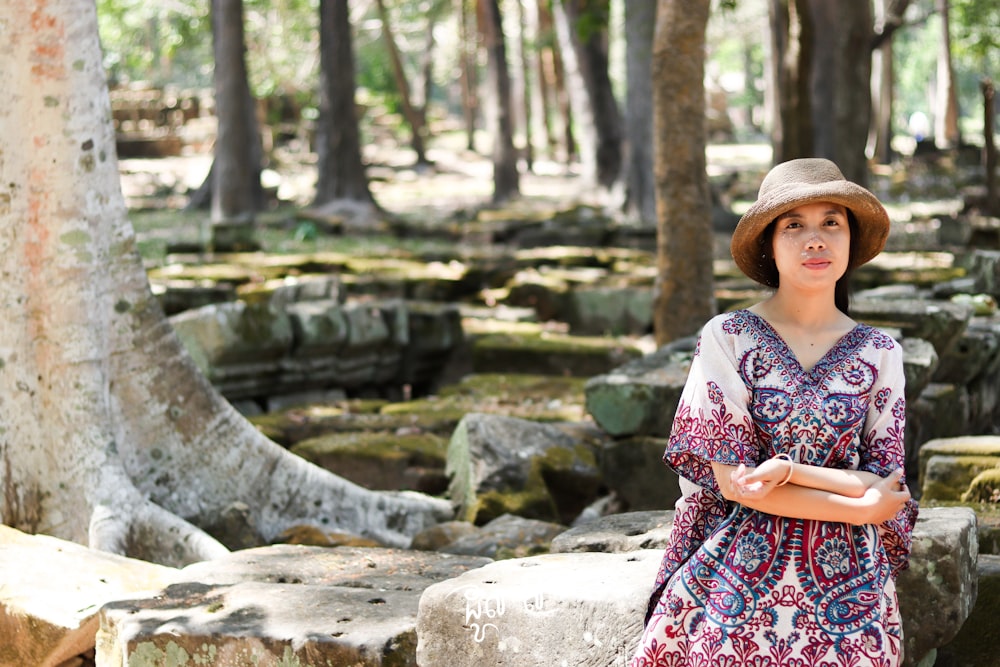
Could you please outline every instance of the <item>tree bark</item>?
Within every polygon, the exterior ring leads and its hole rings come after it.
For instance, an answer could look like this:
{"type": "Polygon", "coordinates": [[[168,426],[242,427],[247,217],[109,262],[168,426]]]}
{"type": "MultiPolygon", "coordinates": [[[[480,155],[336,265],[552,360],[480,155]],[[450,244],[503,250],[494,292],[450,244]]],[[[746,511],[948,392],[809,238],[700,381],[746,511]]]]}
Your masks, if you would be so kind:
{"type": "Polygon", "coordinates": [[[847,179],[863,185],[869,183],[868,166],[865,152],[871,119],[871,46],[873,39],[873,18],[869,2],[832,3],[827,0],[810,0],[810,13],[813,23],[813,58],[810,76],[812,117],[815,157],[825,157],[835,162],[847,179]]]}
{"type": "Polygon", "coordinates": [[[625,5],[626,56],[627,92],[625,110],[625,124],[626,146],[625,172],[626,194],[624,210],[628,218],[651,227],[656,224],[656,189],[653,177],[653,123],[652,58],[653,40],[656,18],[657,0],[632,0],[625,5]]]}
{"type": "Polygon", "coordinates": [[[351,29],[347,0],[320,0],[320,62],[319,116],[317,131],[318,174],[314,207],[341,200],[346,200],[374,204],[361,155],[360,135],[355,107],[355,79],[351,29]]]}
{"type": "Polygon", "coordinates": [[[466,147],[469,151],[476,152],[475,134],[477,113],[479,105],[476,93],[478,82],[476,74],[475,59],[476,47],[473,37],[477,32],[469,28],[471,13],[468,6],[470,0],[456,0],[458,17],[460,27],[459,54],[463,117],[466,135],[466,147]]]}
{"type": "Polygon", "coordinates": [[[655,159],[658,223],[657,246],[658,270],[654,308],[654,331],[657,344],[662,345],[683,336],[695,334],[715,312],[713,277],[713,251],[710,198],[706,168],[705,147],[706,142],[704,77],[705,35],[711,0],[659,0],[653,51],[653,80],[655,159]]]}
{"type": "Polygon", "coordinates": [[[941,23],[937,69],[935,123],[935,143],[938,148],[946,149],[958,147],[962,142],[958,122],[959,111],[957,89],[952,62],[950,31],[950,0],[937,0],[936,4],[941,23]]]}
{"type": "Polygon", "coordinates": [[[894,159],[891,143],[894,134],[893,127],[895,67],[893,55],[893,35],[902,24],[903,16],[911,0],[879,0],[879,10],[873,51],[878,68],[873,70],[873,91],[873,118],[870,143],[875,161],[886,166],[894,159]]]}
{"type": "MultiPolygon", "coordinates": [[[[539,31],[543,45],[539,59],[540,75],[547,105],[546,118],[551,118],[550,109],[555,106],[561,119],[562,141],[564,145],[564,159],[566,164],[571,164],[578,154],[577,145],[573,128],[573,113],[566,81],[565,69],[560,54],[553,16],[546,0],[537,0],[539,31]]],[[[556,137],[556,132],[547,121],[548,144],[554,158],[559,141],[556,137]]]]}
{"type": "Polygon", "coordinates": [[[93,0],[71,0],[41,5],[34,0],[8,0],[0,5],[0,23],[6,30],[0,45],[0,80],[7,90],[23,91],[0,109],[0,126],[20,131],[0,133],[0,248],[0,271],[5,278],[0,289],[0,369],[0,434],[0,520],[26,532],[50,534],[101,549],[175,566],[224,554],[227,548],[198,526],[210,526],[235,502],[250,507],[250,525],[265,543],[295,523],[360,534],[404,547],[415,532],[452,514],[448,502],[416,494],[377,493],[362,489],[293,455],[268,440],[214,391],[182,347],[150,290],[121,193],[109,99],[93,0]]]}
{"type": "Polygon", "coordinates": [[[986,194],[986,211],[988,215],[1000,215],[1000,193],[998,193],[997,174],[997,147],[995,137],[995,119],[996,115],[995,96],[995,87],[991,79],[984,79],[981,83],[981,90],[984,102],[984,133],[983,164],[985,172],[986,194]]]}
{"type": "Polygon", "coordinates": [[[607,28],[610,10],[608,0],[558,0],[558,6],[562,7],[565,15],[561,41],[565,58],[566,47],[573,52],[576,69],[582,84],[582,93],[572,99],[574,104],[587,108],[586,114],[580,114],[580,106],[574,108],[577,118],[592,122],[593,158],[584,157],[585,164],[593,161],[593,176],[599,185],[609,190],[622,176],[622,119],[609,77],[608,62],[607,28]]]}
{"type": "Polygon", "coordinates": [[[498,0],[480,0],[479,4],[484,43],[488,54],[487,68],[489,85],[494,94],[494,119],[491,133],[493,144],[493,177],[494,185],[493,202],[503,202],[519,194],[519,176],[516,152],[513,141],[513,129],[511,105],[511,88],[502,23],[502,19],[498,0]]]}
{"type": "Polygon", "coordinates": [[[809,74],[812,60],[812,25],[809,16],[809,0],[770,0],[769,12],[771,24],[771,59],[773,86],[771,90],[773,101],[772,137],[773,161],[777,163],[800,157],[812,157],[814,152],[812,118],[810,110],[809,74]]]}
{"type": "Polygon", "coordinates": [[[416,154],[416,161],[419,166],[429,164],[426,155],[425,141],[427,129],[425,107],[418,107],[413,103],[409,81],[405,72],[384,0],[375,0],[382,26],[382,32],[392,68],[394,78],[400,98],[404,118],[411,129],[411,146],[416,154]]]}

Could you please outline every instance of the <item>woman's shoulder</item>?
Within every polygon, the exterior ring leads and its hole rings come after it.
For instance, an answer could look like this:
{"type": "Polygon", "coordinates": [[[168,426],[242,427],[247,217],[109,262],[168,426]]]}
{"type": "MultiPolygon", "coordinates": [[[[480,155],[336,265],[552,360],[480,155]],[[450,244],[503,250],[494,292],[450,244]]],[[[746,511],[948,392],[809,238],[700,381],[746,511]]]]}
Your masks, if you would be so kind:
{"type": "Polygon", "coordinates": [[[880,350],[890,354],[901,354],[901,345],[887,332],[881,329],[871,325],[861,323],[857,325],[856,330],[866,345],[876,350],[880,350]]]}

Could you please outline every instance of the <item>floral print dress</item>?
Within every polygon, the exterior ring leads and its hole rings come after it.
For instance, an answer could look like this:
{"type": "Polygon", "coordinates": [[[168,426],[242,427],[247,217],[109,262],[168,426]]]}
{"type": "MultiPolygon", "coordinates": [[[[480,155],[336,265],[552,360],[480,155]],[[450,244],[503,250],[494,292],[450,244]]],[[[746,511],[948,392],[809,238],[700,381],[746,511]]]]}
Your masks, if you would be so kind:
{"type": "Polygon", "coordinates": [[[753,466],[783,452],[800,463],[871,472],[883,477],[903,466],[905,406],[901,347],[887,334],[861,323],[840,339],[812,369],[804,370],[786,343],[766,321],[747,309],[716,316],[702,331],[663,460],[681,476],[684,495],[677,503],[673,527],[649,606],[646,626],[631,667],[754,667],[895,667],[902,662],[902,636],[894,576],[907,565],[917,504],[912,501],[895,518],[880,525],[860,525],[796,519],[767,514],[722,498],[710,462],[753,466]]]}

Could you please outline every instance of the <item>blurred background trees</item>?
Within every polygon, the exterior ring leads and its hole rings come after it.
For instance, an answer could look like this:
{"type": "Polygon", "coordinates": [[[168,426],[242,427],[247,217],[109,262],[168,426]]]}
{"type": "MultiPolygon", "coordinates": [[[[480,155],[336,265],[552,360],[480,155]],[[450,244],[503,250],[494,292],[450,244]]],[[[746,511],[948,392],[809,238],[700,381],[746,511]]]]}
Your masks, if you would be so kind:
{"type": "MultiPolygon", "coordinates": [[[[265,151],[259,163],[281,172],[280,150],[295,150],[316,168],[314,206],[340,212],[333,204],[346,199],[379,209],[365,170],[381,147],[390,146],[418,168],[433,168],[436,147],[477,152],[493,161],[492,205],[519,197],[519,174],[538,169],[561,169],[627,223],[657,231],[661,251],[673,246],[663,238],[703,232],[708,221],[691,221],[711,208],[710,201],[695,202],[665,227],[665,213],[680,205],[670,190],[710,143],[752,143],[769,147],[774,162],[810,155],[835,160],[848,178],[866,184],[872,169],[918,152],[975,150],[993,145],[985,136],[988,83],[1000,67],[1000,5],[991,0],[708,0],[706,29],[691,37],[703,62],[701,81],[675,79],[678,72],[692,72],[688,43],[655,52],[653,31],[672,28],[662,18],[674,4],[666,0],[229,0],[242,6],[246,72],[265,151]],[[704,96],[703,132],[691,132],[688,119],[691,86],[704,96]],[[670,177],[654,177],[654,163],[670,177]],[[656,120],[673,119],[653,133],[656,120]]],[[[216,98],[210,0],[174,0],[156,4],[133,0],[97,0],[101,34],[113,99],[154,91],[166,115],[192,113],[224,123],[225,100],[216,98]]],[[[246,177],[223,179],[212,180],[246,187],[246,177]]],[[[137,130],[123,114],[118,131],[137,130]]],[[[218,152],[224,134],[221,127],[212,139],[218,152]]],[[[714,193],[692,182],[700,198],[714,193]]],[[[677,276],[663,275],[662,285],[675,284],[677,276]]],[[[236,165],[259,162],[237,157],[236,165]]],[[[147,132],[159,121],[145,119],[147,132]]]]}

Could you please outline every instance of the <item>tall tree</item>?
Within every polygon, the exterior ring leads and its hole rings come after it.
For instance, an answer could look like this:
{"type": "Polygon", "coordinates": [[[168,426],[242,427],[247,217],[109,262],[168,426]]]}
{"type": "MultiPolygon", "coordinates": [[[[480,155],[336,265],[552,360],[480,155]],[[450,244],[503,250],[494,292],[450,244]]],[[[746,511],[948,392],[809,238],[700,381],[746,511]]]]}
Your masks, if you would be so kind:
{"type": "Polygon", "coordinates": [[[469,27],[476,15],[476,10],[470,10],[470,2],[478,4],[478,0],[456,0],[456,13],[459,23],[459,61],[462,107],[467,149],[474,152],[476,148],[475,136],[477,112],[479,105],[476,93],[478,81],[476,74],[475,57],[477,50],[475,36],[479,32],[469,27]]]}
{"type": "Polygon", "coordinates": [[[955,148],[962,142],[958,121],[959,113],[957,88],[952,61],[952,50],[950,8],[950,0],[935,0],[940,21],[941,31],[939,40],[936,83],[934,125],[935,144],[940,148],[955,148]]]}
{"type": "Polygon", "coordinates": [[[493,148],[493,160],[494,202],[502,202],[520,194],[520,180],[513,138],[513,123],[511,103],[511,88],[499,0],[479,0],[480,23],[488,56],[487,62],[488,82],[494,105],[492,136],[493,148]]]}
{"type": "Polygon", "coordinates": [[[592,124],[582,131],[593,151],[592,157],[583,153],[583,140],[580,145],[585,175],[594,177],[598,185],[609,189],[620,179],[622,166],[622,125],[621,116],[611,83],[608,68],[608,24],[610,17],[610,0],[555,0],[557,29],[559,33],[561,49],[569,72],[580,77],[580,84],[571,84],[571,100],[574,105],[574,115],[583,122],[592,124]]]}
{"type": "Polygon", "coordinates": [[[314,204],[318,207],[347,200],[375,206],[362,158],[360,134],[355,107],[355,70],[348,0],[319,0],[320,53],[319,117],[317,127],[318,176],[314,204]]]}
{"type": "Polygon", "coordinates": [[[713,252],[710,198],[706,168],[705,92],[704,87],[705,36],[711,0],[659,0],[653,50],[653,77],[655,172],[657,195],[657,248],[658,270],[653,320],[656,342],[661,345],[677,338],[693,334],[715,313],[713,277],[713,252]]]}
{"type": "Polygon", "coordinates": [[[780,121],[774,128],[774,161],[778,162],[799,157],[817,156],[834,160],[849,180],[865,184],[869,179],[865,152],[871,118],[871,45],[873,41],[873,19],[869,2],[832,3],[827,0],[771,0],[773,58],[778,71],[775,77],[780,121]]]}
{"type": "MultiPolygon", "coordinates": [[[[419,166],[428,164],[426,153],[427,124],[426,113],[426,104],[418,105],[414,103],[408,76],[405,71],[390,17],[384,0],[376,0],[377,7],[382,28],[382,34],[389,57],[404,117],[411,130],[411,146],[416,154],[416,161],[419,166]]],[[[431,35],[434,22],[434,12],[429,12],[428,17],[431,35]]],[[[434,42],[429,39],[428,51],[434,42]]]]}
{"type": "Polygon", "coordinates": [[[0,291],[0,397],[0,521],[31,533],[45,533],[106,550],[175,566],[217,556],[227,550],[202,527],[216,525],[227,508],[239,502],[249,507],[248,525],[266,542],[296,523],[363,534],[404,546],[415,531],[452,514],[449,503],[422,495],[371,492],[304,461],[264,437],[209,385],[175,335],[150,289],[121,193],[114,133],[93,0],[7,0],[0,4],[0,84],[19,93],[0,109],[0,127],[18,129],[0,133],[0,271],[5,276],[0,291]]]}
{"type": "Polygon", "coordinates": [[[625,167],[625,212],[628,217],[649,225],[656,224],[656,191],[653,179],[653,98],[651,86],[652,80],[652,53],[657,4],[657,0],[632,0],[625,5],[626,58],[627,91],[625,109],[625,134],[626,138],[625,167]]]}
{"type": "Polygon", "coordinates": [[[212,21],[214,56],[215,105],[218,125],[211,176],[212,180],[211,197],[212,248],[230,250],[257,249],[254,229],[256,212],[261,204],[262,192],[260,180],[262,152],[253,99],[248,82],[245,54],[243,0],[212,0],[212,21]]]}
{"type": "Polygon", "coordinates": [[[809,15],[808,0],[769,0],[772,80],[771,94],[774,113],[772,120],[772,134],[773,162],[778,163],[799,157],[812,156],[814,151],[812,116],[810,109],[809,75],[812,57],[812,25],[809,15]]]}
{"type": "Polygon", "coordinates": [[[902,25],[905,12],[911,0],[880,0],[876,5],[876,15],[875,38],[873,45],[873,107],[870,143],[875,160],[881,164],[890,164],[892,157],[891,141],[893,134],[893,127],[895,67],[893,55],[893,35],[902,25]]]}

